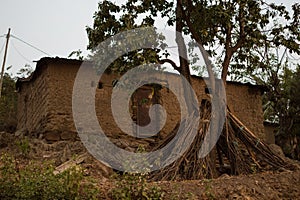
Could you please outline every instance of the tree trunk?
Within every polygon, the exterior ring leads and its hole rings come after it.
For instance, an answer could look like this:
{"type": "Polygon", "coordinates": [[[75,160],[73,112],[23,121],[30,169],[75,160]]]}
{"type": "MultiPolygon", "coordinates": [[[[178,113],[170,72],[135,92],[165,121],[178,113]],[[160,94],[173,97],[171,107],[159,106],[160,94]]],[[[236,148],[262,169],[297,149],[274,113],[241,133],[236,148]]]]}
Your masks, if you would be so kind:
{"type": "MultiPolygon", "coordinates": [[[[189,83],[192,88],[192,84],[190,71],[189,67],[187,50],[184,39],[182,35],[183,27],[184,25],[182,19],[182,11],[181,7],[177,5],[176,11],[176,15],[177,19],[176,20],[176,42],[178,46],[179,59],[180,63],[180,67],[179,72],[180,70],[181,75],[183,75],[189,83]]],[[[183,86],[185,97],[185,102],[188,109],[188,113],[191,113],[197,109],[198,105],[194,105],[193,101],[191,100],[195,97],[192,96],[192,91],[190,91],[190,87],[186,86],[183,86]]],[[[176,3],[179,4],[179,1],[176,3]]]]}

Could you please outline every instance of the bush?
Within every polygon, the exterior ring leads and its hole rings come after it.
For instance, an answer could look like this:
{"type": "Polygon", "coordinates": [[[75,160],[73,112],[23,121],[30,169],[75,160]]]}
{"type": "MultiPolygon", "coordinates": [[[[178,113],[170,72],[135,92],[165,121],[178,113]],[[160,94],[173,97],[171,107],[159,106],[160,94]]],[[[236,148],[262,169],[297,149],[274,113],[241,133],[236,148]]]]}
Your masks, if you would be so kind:
{"type": "Polygon", "coordinates": [[[3,78],[3,86],[0,101],[0,131],[14,132],[16,128],[17,122],[16,117],[17,119],[17,94],[15,91],[15,81],[10,75],[6,74],[5,74],[3,78]]]}
{"type": "Polygon", "coordinates": [[[116,180],[116,186],[112,191],[112,198],[118,200],[129,200],[133,199],[150,200],[159,200],[163,198],[164,193],[159,186],[152,186],[148,183],[147,182],[146,175],[134,173],[126,173],[122,175],[117,175],[116,180]]]}
{"type": "Polygon", "coordinates": [[[39,200],[48,199],[95,199],[99,193],[95,185],[90,181],[85,181],[83,175],[82,170],[77,168],[73,168],[65,171],[59,174],[54,175],[54,167],[51,165],[39,165],[36,163],[30,163],[26,166],[22,166],[11,156],[5,154],[1,156],[0,165],[0,199],[35,199],[39,200]]]}
{"type": "Polygon", "coordinates": [[[17,147],[20,152],[22,156],[27,157],[30,151],[30,146],[29,141],[27,137],[23,138],[20,138],[22,139],[18,140],[15,142],[17,147]]]}
{"type": "MultiPolygon", "coordinates": [[[[138,166],[144,166],[144,173],[138,173],[126,172],[122,175],[117,174],[115,177],[116,179],[116,186],[112,191],[112,195],[113,199],[120,200],[128,200],[135,199],[148,200],[153,199],[157,200],[162,199],[164,194],[160,187],[156,186],[152,186],[147,182],[147,178],[149,174],[149,164],[147,160],[142,157],[139,159],[140,163],[135,163],[137,167],[138,166]]],[[[132,165],[134,163],[129,160],[128,159],[128,163],[125,163],[124,166],[129,169],[129,164],[131,167],[132,170],[136,167],[132,165]]],[[[137,153],[141,153],[145,152],[145,148],[143,146],[139,146],[137,150],[137,153]]]]}

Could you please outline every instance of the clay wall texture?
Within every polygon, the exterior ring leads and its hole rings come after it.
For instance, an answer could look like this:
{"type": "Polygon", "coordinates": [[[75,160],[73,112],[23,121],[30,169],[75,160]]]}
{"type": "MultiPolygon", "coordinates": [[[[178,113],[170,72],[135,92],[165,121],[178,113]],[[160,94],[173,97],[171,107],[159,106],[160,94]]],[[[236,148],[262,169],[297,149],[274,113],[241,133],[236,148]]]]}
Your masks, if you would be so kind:
{"type": "MultiPolygon", "coordinates": [[[[227,100],[227,104],[231,111],[254,133],[262,139],[265,139],[264,132],[262,102],[262,92],[260,88],[253,85],[247,84],[242,84],[234,82],[227,82],[226,89],[227,100]]],[[[179,104],[175,96],[171,92],[164,88],[161,92],[161,102],[166,110],[168,114],[168,119],[166,125],[162,131],[167,132],[174,129],[177,123],[173,123],[180,120],[179,104]]],[[[202,99],[210,99],[210,97],[204,89],[210,87],[206,85],[205,79],[199,77],[193,76],[192,81],[193,88],[196,94],[200,106],[202,99]]],[[[184,91],[182,89],[179,94],[184,95],[184,91]]],[[[172,84],[179,84],[175,80],[172,84]]],[[[168,81],[171,85],[172,80],[168,79],[168,81]]]]}
{"type": "MultiPolygon", "coordinates": [[[[36,70],[32,76],[26,79],[18,80],[17,84],[18,94],[18,129],[22,129],[26,130],[30,133],[40,137],[44,137],[49,140],[72,139],[76,137],[76,129],[74,125],[72,113],[72,94],[75,77],[81,63],[80,61],[57,58],[43,58],[38,62],[36,70]]],[[[243,84],[232,82],[228,82],[226,88],[228,106],[237,117],[252,131],[262,139],[264,139],[263,115],[262,106],[261,91],[258,87],[248,84],[243,84]]],[[[106,134],[111,136],[123,133],[114,121],[111,111],[112,80],[119,78],[115,75],[111,75],[105,74],[101,79],[102,85],[101,89],[96,88],[96,111],[99,123],[106,134]]],[[[180,118],[179,102],[171,90],[164,88],[157,93],[159,97],[159,101],[165,109],[167,114],[167,120],[165,125],[161,132],[163,136],[173,130],[180,118]]],[[[210,99],[205,91],[206,85],[204,79],[193,76],[192,81],[199,103],[204,99],[210,99]]],[[[171,77],[176,75],[168,76],[168,84],[180,84],[176,79],[171,77]]],[[[91,87],[97,87],[98,83],[91,82],[91,87]]],[[[179,95],[184,95],[184,90],[179,90],[179,95]]]]}
{"type": "Polygon", "coordinates": [[[41,73],[37,71],[36,76],[31,82],[22,82],[22,90],[19,91],[18,98],[18,110],[17,114],[18,122],[18,129],[25,129],[29,132],[33,132],[42,131],[46,129],[47,121],[49,114],[49,92],[48,88],[49,78],[48,74],[47,69],[43,69],[41,73]]]}

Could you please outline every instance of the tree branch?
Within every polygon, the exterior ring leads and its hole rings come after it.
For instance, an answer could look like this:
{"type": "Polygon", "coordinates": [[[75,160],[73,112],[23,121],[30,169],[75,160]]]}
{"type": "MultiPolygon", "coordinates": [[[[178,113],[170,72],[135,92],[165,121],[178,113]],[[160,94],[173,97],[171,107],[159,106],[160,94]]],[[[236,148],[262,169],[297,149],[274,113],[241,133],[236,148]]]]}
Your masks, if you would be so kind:
{"type": "MultiPolygon", "coordinates": [[[[178,6],[180,6],[182,10],[182,15],[192,35],[192,36],[196,41],[201,53],[207,67],[210,82],[212,90],[214,91],[215,90],[215,86],[214,73],[213,73],[211,61],[208,59],[209,57],[208,53],[206,51],[203,46],[203,43],[201,39],[194,28],[192,22],[191,24],[190,18],[185,14],[188,13],[184,11],[181,0],[178,0],[178,6]]],[[[188,10],[192,10],[192,4],[191,0],[187,0],[187,8],[188,10]]]]}
{"type": "Polygon", "coordinates": [[[180,72],[180,67],[177,66],[175,62],[170,59],[160,59],[162,60],[158,60],[159,64],[163,64],[167,63],[171,64],[172,67],[179,72],[180,72]]]}
{"type": "Polygon", "coordinates": [[[245,40],[245,20],[243,11],[244,9],[244,4],[241,4],[239,10],[239,23],[240,35],[238,40],[236,44],[232,49],[233,52],[235,52],[241,47],[245,40]]]}
{"type": "Polygon", "coordinates": [[[222,72],[221,77],[225,85],[226,83],[226,78],[228,73],[228,69],[230,64],[231,59],[233,55],[243,44],[245,40],[245,21],[243,12],[244,6],[244,4],[241,4],[239,8],[239,30],[240,28],[239,38],[235,46],[231,47],[231,40],[232,28],[233,28],[231,23],[226,29],[226,31],[225,54],[226,54],[224,60],[222,64],[222,72]]]}
{"type": "Polygon", "coordinates": [[[180,72],[191,84],[190,72],[189,67],[187,50],[184,39],[182,35],[184,25],[183,20],[183,13],[184,15],[183,9],[180,5],[181,1],[179,0],[177,1],[176,14],[176,42],[178,46],[179,59],[180,63],[180,72]]]}

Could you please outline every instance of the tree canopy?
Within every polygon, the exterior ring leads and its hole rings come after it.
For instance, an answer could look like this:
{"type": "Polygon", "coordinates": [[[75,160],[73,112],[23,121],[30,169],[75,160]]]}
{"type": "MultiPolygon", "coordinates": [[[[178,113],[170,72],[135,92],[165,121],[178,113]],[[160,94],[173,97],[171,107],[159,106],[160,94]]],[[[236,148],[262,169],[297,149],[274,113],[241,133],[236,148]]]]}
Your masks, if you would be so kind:
{"type": "MultiPolygon", "coordinates": [[[[94,15],[94,23],[93,27],[87,27],[89,42],[88,48],[93,49],[100,43],[111,36],[122,31],[139,27],[150,26],[158,26],[157,22],[160,18],[164,19],[166,24],[174,29],[183,35],[188,35],[199,44],[203,46],[216,63],[216,67],[221,69],[221,78],[225,81],[229,73],[234,73],[237,75],[245,75],[245,72],[250,73],[255,69],[260,68],[265,68],[268,63],[265,62],[273,48],[286,47],[292,53],[299,54],[300,34],[299,25],[300,4],[294,4],[292,8],[294,14],[290,14],[283,5],[277,5],[263,1],[249,0],[227,1],[203,0],[199,1],[187,0],[170,1],[160,0],[156,1],[146,0],[128,0],[121,4],[116,4],[109,1],[99,1],[98,10],[94,15]]],[[[139,58],[145,57],[151,62],[159,62],[164,59],[159,57],[148,50],[143,52],[139,58]]],[[[181,60],[179,68],[172,66],[180,72],[186,75],[185,71],[189,72],[189,63],[181,60]]],[[[180,35],[176,37],[178,47],[183,48],[179,43],[184,39],[179,40],[180,35]]],[[[190,48],[196,48],[194,43],[190,48]]],[[[179,49],[179,51],[184,51],[184,49],[179,49]]]]}

